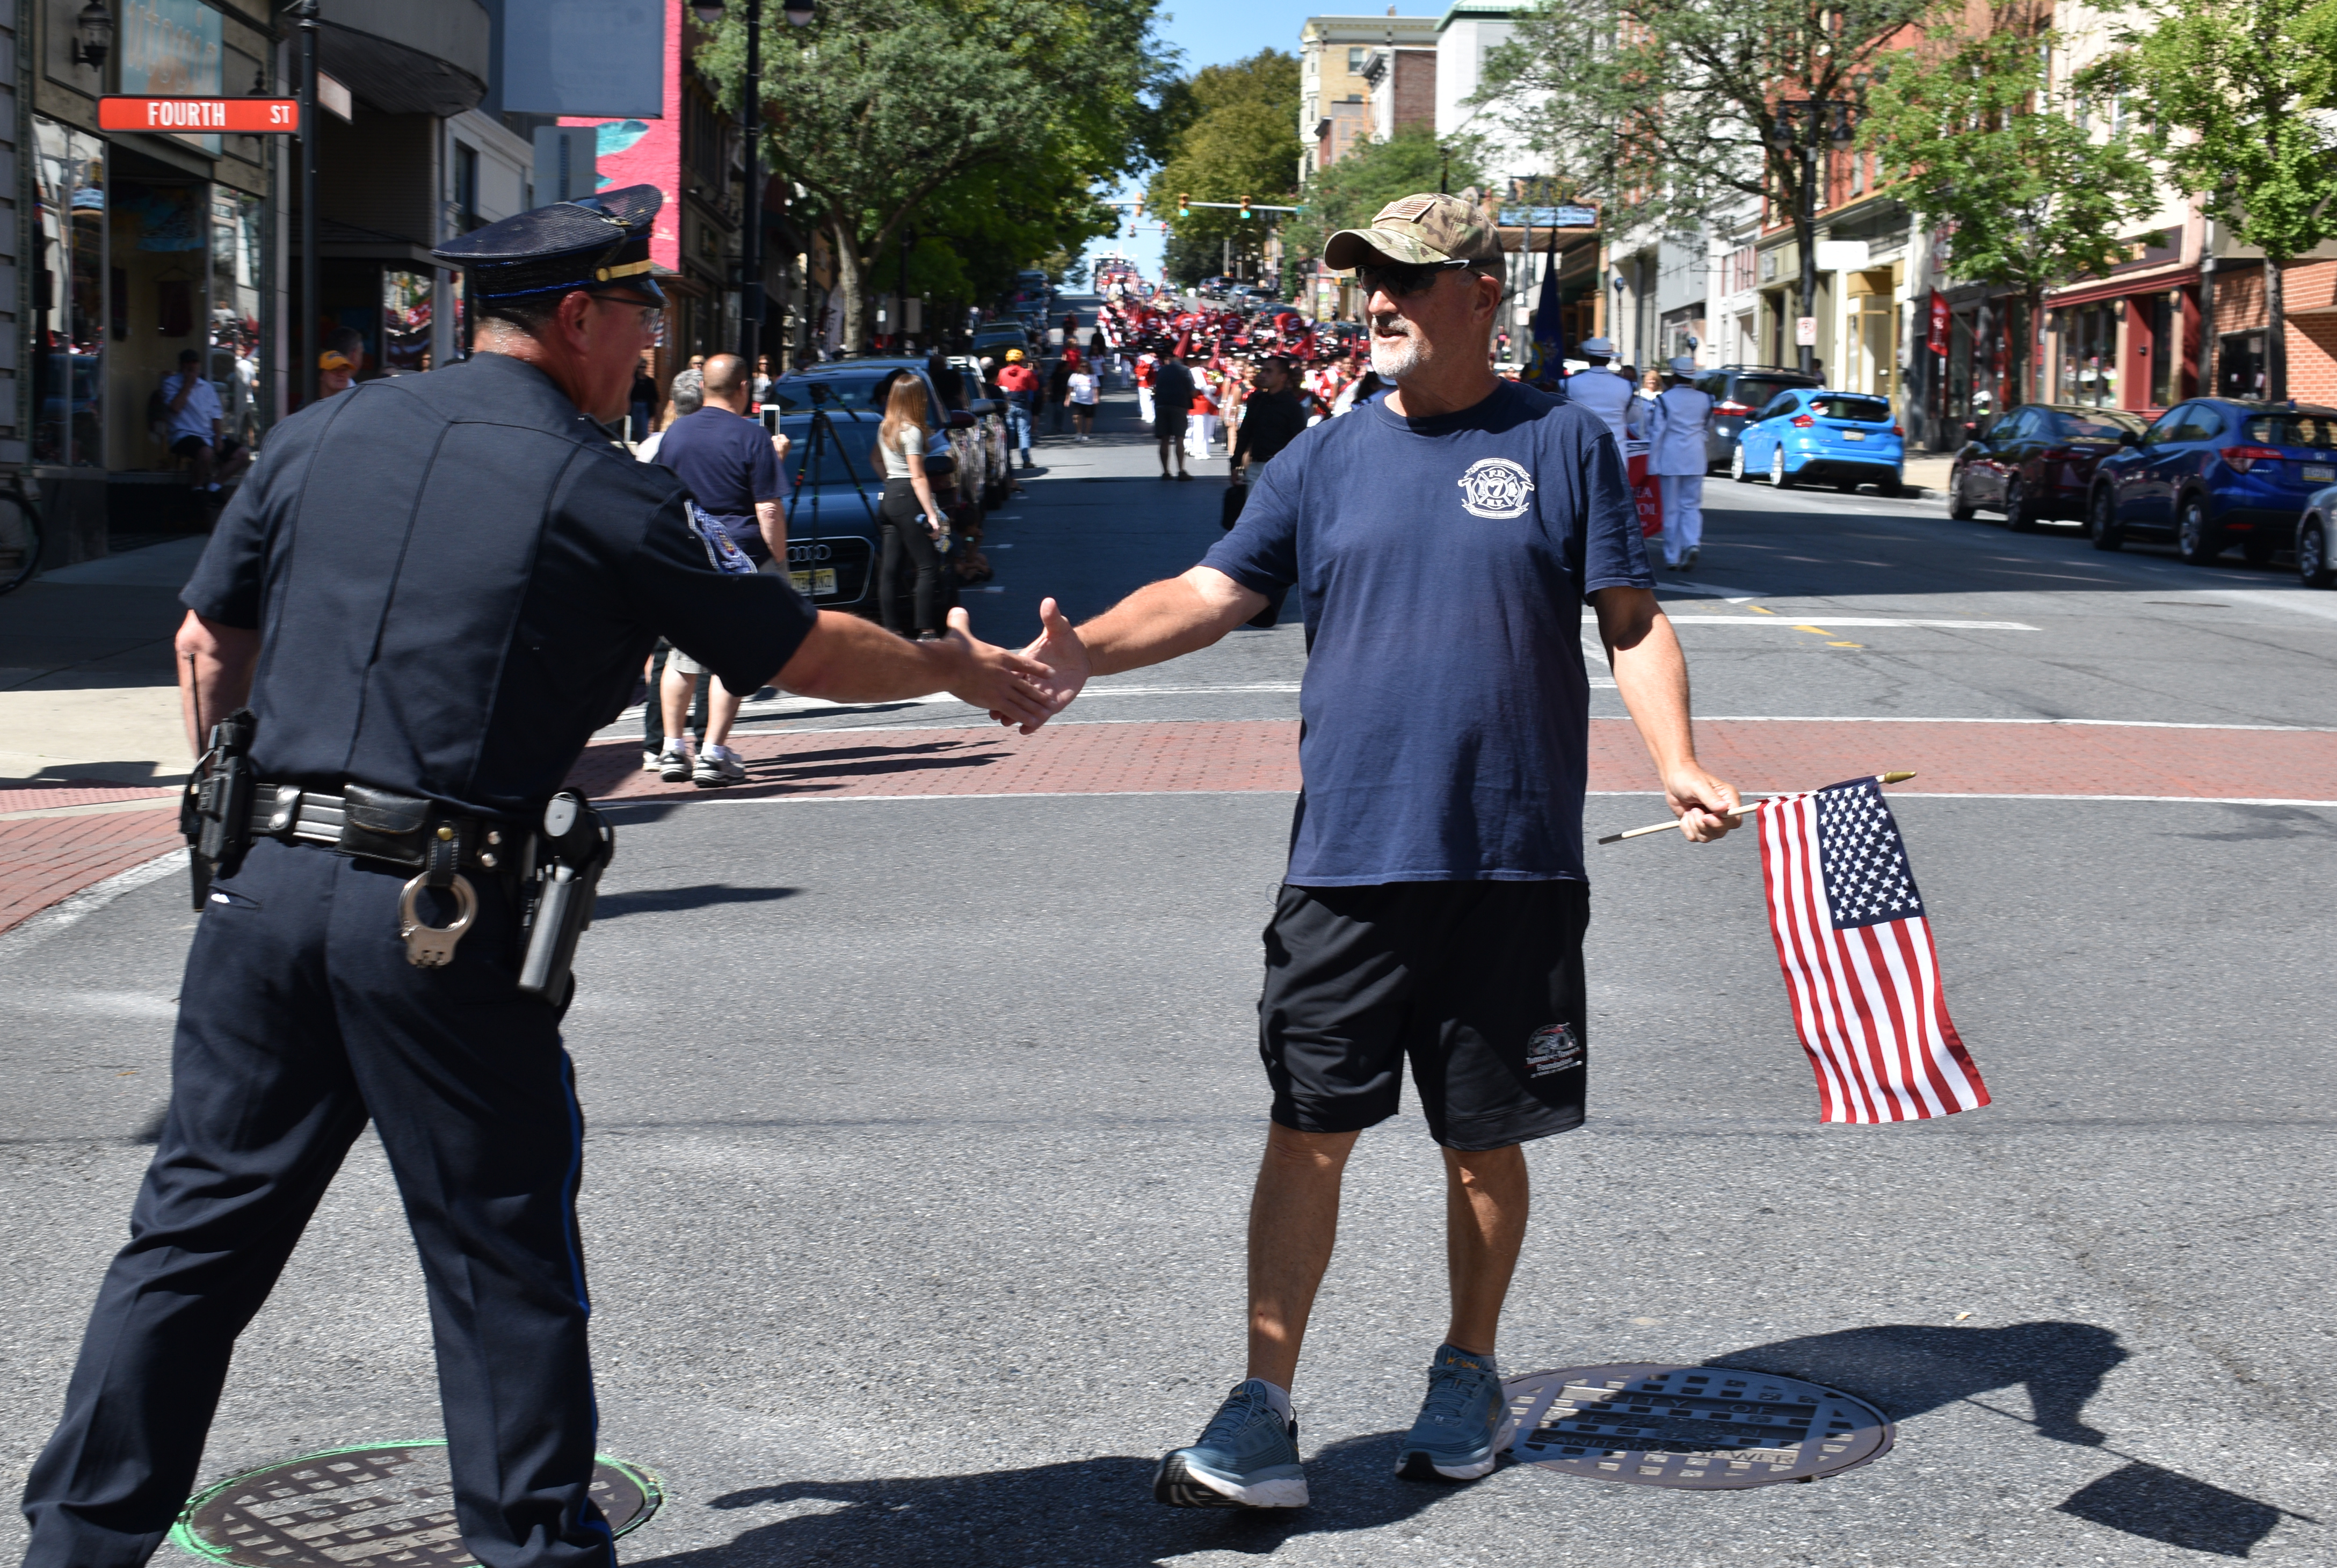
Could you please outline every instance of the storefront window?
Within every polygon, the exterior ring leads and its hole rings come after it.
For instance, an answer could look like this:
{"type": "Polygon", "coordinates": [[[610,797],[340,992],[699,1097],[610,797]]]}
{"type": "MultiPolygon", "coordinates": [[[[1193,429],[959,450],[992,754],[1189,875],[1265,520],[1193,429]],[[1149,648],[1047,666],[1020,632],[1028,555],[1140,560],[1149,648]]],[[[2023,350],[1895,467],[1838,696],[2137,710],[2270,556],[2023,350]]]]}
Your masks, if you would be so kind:
{"type": "Polygon", "coordinates": [[[2078,307],[2061,311],[2059,402],[2088,407],[2117,407],[2117,313],[2124,308],[2120,300],[2078,307]]]}
{"type": "Polygon", "coordinates": [[[204,181],[115,179],[109,203],[107,405],[107,464],[112,470],[161,472],[178,466],[162,389],[164,379],[176,374],[181,351],[203,349],[210,336],[208,310],[211,187],[204,181]]]}
{"type": "Polygon", "coordinates": [[[34,293],[34,462],[93,467],[103,462],[103,324],[106,313],[106,210],[105,151],[99,138],[37,116],[34,123],[40,249],[34,293]]]}
{"type": "Polygon", "coordinates": [[[2264,397],[2264,381],[2265,333],[2258,332],[2225,335],[2219,342],[2217,389],[2222,397],[2254,400],[2264,397]]]}
{"type": "Polygon", "coordinates": [[[209,354],[206,373],[220,391],[228,438],[247,446],[255,440],[263,419],[262,367],[268,362],[261,342],[260,317],[265,251],[260,200],[221,185],[212,186],[209,354]]]}
{"type": "Polygon", "coordinates": [[[423,372],[431,368],[430,345],[432,333],[434,274],[385,268],[382,275],[383,373],[393,376],[423,372]]]}

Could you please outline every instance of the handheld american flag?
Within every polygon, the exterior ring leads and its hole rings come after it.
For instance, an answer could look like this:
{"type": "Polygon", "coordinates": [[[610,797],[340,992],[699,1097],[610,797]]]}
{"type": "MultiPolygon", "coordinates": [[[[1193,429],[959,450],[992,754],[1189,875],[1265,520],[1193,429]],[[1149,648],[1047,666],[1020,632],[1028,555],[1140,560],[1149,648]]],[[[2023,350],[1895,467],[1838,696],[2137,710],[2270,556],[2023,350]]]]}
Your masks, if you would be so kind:
{"type": "Polygon", "coordinates": [[[1985,1106],[1990,1099],[1945,1009],[1935,949],[1898,828],[1877,779],[1870,777],[1764,801],[1757,812],[1763,872],[1771,925],[1798,1034],[1816,1073],[1824,1122],[1868,1123],[1926,1118],[1985,1106]]]}

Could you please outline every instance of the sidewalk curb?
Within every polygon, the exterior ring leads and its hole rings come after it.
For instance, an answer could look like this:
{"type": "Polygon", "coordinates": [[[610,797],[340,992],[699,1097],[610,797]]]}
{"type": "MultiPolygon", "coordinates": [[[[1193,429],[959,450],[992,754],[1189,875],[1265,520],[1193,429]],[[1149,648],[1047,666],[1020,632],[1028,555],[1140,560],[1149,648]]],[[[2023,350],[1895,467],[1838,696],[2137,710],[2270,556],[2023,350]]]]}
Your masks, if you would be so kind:
{"type": "Polygon", "coordinates": [[[122,896],[186,867],[189,850],[182,845],[68,894],[59,901],[29,915],[0,933],[0,960],[11,959],[99,910],[122,896]]]}

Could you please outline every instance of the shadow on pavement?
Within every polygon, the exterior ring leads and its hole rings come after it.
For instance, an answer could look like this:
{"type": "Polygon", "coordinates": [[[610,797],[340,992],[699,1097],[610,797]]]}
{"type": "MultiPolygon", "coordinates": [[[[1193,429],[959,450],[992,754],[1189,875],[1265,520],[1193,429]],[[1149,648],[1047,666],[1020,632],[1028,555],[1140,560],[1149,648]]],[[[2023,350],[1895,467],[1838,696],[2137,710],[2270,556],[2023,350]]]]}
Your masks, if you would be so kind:
{"type": "MultiPolygon", "coordinates": [[[[2096,1326],[2068,1321],[2038,1321],[1992,1328],[1885,1325],[1775,1342],[1714,1358],[1712,1365],[1785,1374],[1854,1393],[1882,1407],[1895,1422],[2015,1384],[2026,1387],[2037,1436],[2085,1446],[2104,1446],[2107,1435],[2082,1421],[2083,1406],[2098,1392],[2107,1373],[2128,1357],[2114,1332],[2096,1326]]],[[[2127,1534],[2198,1552],[2243,1558],[2276,1526],[2287,1510],[2137,1460],[2091,1483],[2058,1505],[2058,1511],[2127,1534]]]]}
{"type": "Polygon", "coordinates": [[[696,886],[599,895],[592,914],[596,921],[646,912],[670,912],[728,905],[763,903],[791,897],[801,890],[792,887],[738,887],[724,884],[703,884],[696,886]]]}
{"type": "Polygon", "coordinates": [[[632,1562],[634,1568],[742,1568],[748,1564],[827,1562],[877,1565],[1076,1564],[1080,1568],[1151,1568],[1196,1553],[1222,1552],[1265,1557],[1298,1536],[1375,1529],[1413,1517],[1458,1491],[1397,1480],[1392,1473],[1401,1433],[1389,1432],[1334,1442],[1308,1460],[1312,1507],[1266,1512],[1170,1510],[1149,1495],[1155,1459],[1120,1455],[963,1475],[844,1482],[793,1481],[734,1492],[711,1500],[714,1509],[734,1509],[813,1501],[842,1505],[750,1528],[728,1544],[632,1562]]]}
{"type": "Polygon", "coordinates": [[[1785,1374],[1853,1393],[1881,1406],[1895,1422],[1985,1392],[2019,1384],[2027,1387],[2038,1435],[2076,1444],[2098,1446],[2106,1435],[2083,1424],[2078,1416],[2109,1371],[2127,1357],[2113,1331],[2076,1322],[2041,1321],[1990,1328],[1886,1324],[1775,1342],[1714,1358],[1713,1364],[1785,1374]]]}

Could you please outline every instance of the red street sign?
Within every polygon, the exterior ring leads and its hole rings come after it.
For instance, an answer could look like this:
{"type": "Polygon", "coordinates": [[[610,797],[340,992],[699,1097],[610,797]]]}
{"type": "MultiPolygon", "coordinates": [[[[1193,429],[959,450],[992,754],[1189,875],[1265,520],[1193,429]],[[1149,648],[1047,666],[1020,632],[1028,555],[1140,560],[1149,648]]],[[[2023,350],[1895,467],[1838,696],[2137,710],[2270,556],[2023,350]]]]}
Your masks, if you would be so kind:
{"type": "Polygon", "coordinates": [[[139,131],[170,133],[235,132],[240,133],[298,133],[300,126],[298,98],[167,96],[150,97],[106,96],[99,100],[99,126],[103,131],[139,131]]]}

